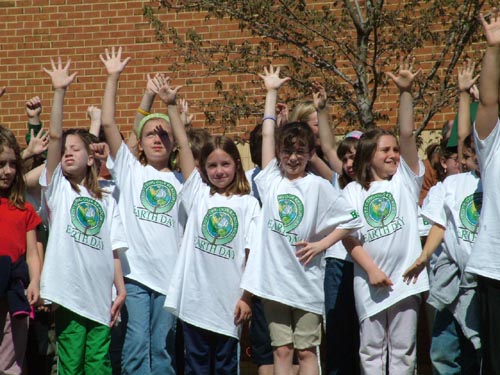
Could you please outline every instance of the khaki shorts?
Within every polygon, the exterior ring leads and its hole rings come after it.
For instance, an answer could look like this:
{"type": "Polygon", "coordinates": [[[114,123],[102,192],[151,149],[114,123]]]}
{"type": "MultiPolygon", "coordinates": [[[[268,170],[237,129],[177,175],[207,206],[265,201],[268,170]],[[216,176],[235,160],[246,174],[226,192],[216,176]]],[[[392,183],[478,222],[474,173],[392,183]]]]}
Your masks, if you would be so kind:
{"type": "Polygon", "coordinates": [[[262,299],[262,303],[264,308],[264,312],[269,328],[272,347],[278,347],[293,344],[295,349],[302,350],[312,348],[320,345],[321,341],[321,325],[322,317],[320,315],[295,308],[270,300],[262,299]]]}

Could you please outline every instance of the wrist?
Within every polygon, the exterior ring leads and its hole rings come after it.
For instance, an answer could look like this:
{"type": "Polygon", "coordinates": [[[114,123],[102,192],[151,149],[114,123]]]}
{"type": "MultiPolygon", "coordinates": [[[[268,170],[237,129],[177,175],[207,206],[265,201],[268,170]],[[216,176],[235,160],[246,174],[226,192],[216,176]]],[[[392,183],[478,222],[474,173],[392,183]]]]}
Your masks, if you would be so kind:
{"type": "Polygon", "coordinates": [[[143,116],[147,116],[150,115],[150,112],[149,112],[145,110],[140,107],[137,108],[137,113],[143,115],[143,116]]]}

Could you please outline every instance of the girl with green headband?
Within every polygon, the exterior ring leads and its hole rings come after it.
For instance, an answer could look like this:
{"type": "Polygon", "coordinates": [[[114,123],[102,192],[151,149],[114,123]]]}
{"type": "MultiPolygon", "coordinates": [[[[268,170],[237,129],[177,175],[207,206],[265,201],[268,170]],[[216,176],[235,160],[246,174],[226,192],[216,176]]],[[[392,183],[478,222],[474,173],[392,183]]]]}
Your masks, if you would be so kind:
{"type": "MultiPolygon", "coordinates": [[[[102,109],[102,125],[110,150],[111,161],[108,158],[108,167],[112,174],[120,191],[119,209],[126,227],[129,249],[126,255],[121,257],[124,271],[127,296],[123,320],[126,326],[122,357],[122,374],[175,374],[173,362],[174,358],[175,318],[172,314],[164,310],[163,306],[178,252],[179,244],[179,202],[177,198],[181,185],[169,167],[169,160],[172,149],[172,132],[168,116],[161,114],[146,114],[137,127],[137,145],[138,153],[137,158],[122,140],[115,118],[115,106],[117,85],[121,73],[131,58],[122,59],[122,49],[113,49],[100,56],[108,74],[102,109]]],[[[154,79],[152,84],[160,82],[154,79]]]]}

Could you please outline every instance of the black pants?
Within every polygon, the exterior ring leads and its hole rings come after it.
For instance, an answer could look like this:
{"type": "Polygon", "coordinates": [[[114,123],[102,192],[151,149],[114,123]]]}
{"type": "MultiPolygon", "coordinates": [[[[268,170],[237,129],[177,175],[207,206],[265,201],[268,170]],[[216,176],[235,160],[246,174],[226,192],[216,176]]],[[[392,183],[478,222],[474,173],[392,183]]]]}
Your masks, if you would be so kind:
{"type": "Polygon", "coordinates": [[[483,356],[482,371],[482,375],[500,375],[500,281],[480,276],[478,276],[478,289],[481,306],[481,336],[483,356]]]}

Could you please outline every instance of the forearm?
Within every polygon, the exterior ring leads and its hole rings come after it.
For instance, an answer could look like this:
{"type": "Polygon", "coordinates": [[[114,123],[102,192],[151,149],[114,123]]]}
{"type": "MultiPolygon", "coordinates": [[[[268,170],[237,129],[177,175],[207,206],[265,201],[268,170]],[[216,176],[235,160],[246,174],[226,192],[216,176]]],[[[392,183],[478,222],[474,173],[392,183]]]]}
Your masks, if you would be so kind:
{"type": "Polygon", "coordinates": [[[118,295],[126,295],[126,291],[123,274],[120,260],[118,254],[119,253],[115,250],[113,251],[114,261],[114,285],[116,289],[118,295]]]}
{"type": "Polygon", "coordinates": [[[269,163],[275,156],[275,131],[276,121],[272,119],[276,119],[276,106],[278,91],[275,89],[271,89],[267,91],[265,102],[264,118],[263,122],[262,135],[262,168],[265,168],[269,163]]]}
{"type": "Polygon", "coordinates": [[[183,176],[185,180],[190,176],[192,172],[195,168],[195,163],[193,155],[189,144],[189,140],[183,123],[182,121],[176,104],[170,104],[166,107],[168,108],[168,113],[172,127],[175,139],[179,147],[180,166],[183,176]]]}
{"type": "Polygon", "coordinates": [[[442,242],[444,238],[445,228],[435,223],[431,228],[428,235],[424,246],[422,252],[421,256],[425,262],[428,262],[432,255],[438,247],[442,242]]]}
{"type": "Polygon", "coordinates": [[[320,140],[321,148],[329,163],[332,168],[336,173],[341,174],[342,172],[342,164],[341,160],[337,157],[337,146],[335,137],[332,132],[332,129],[330,128],[329,119],[328,106],[323,109],[317,111],[318,117],[319,136],[320,140]]]}
{"type": "Polygon", "coordinates": [[[470,108],[470,94],[462,90],[459,94],[458,119],[458,146],[457,144],[458,152],[458,160],[461,161],[463,157],[463,147],[464,141],[467,136],[471,134],[470,108]]]}
{"type": "Polygon", "coordinates": [[[401,155],[407,164],[412,170],[414,173],[418,173],[418,154],[415,137],[414,138],[413,99],[411,92],[409,91],[400,91],[399,114],[399,120],[398,118],[400,133],[400,149],[401,155]]]}

